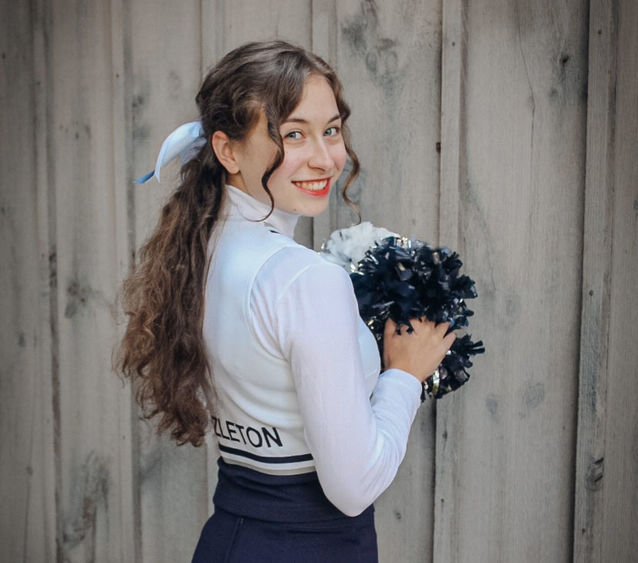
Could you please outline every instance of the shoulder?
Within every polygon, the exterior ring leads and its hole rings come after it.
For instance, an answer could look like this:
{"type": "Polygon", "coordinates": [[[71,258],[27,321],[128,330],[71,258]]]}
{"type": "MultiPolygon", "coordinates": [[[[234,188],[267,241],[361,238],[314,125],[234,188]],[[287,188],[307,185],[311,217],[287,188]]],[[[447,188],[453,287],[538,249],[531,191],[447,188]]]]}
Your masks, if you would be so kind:
{"type": "Polygon", "coordinates": [[[219,235],[212,243],[212,255],[214,264],[225,269],[231,269],[237,275],[245,274],[252,278],[269,258],[284,248],[299,246],[295,241],[272,230],[262,223],[246,221],[228,221],[219,235]]]}
{"type": "Polygon", "coordinates": [[[290,298],[296,301],[318,302],[327,297],[340,300],[339,295],[344,296],[349,299],[354,295],[351,281],[346,271],[338,265],[327,261],[316,252],[298,244],[281,248],[270,256],[263,264],[255,279],[254,292],[258,296],[274,305],[285,298],[290,298]]]}

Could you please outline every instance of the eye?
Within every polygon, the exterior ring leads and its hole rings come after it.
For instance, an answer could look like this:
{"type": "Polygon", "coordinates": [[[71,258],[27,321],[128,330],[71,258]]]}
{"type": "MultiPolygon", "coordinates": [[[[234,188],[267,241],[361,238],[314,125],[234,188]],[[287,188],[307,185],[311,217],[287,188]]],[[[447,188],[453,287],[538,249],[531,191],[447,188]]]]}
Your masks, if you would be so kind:
{"type": "Polygon", "coordinates": [[[329,136],[337,136],[340,132],[340,127],[336,126],[332,126],[325,130],[324,135],[329,136]]]}
{"type": "Polygon", "coordinates": [[[299,131],[291,131],[284,136],[285,139],[298,140],[302,138],[302,133],[299,131]]]}

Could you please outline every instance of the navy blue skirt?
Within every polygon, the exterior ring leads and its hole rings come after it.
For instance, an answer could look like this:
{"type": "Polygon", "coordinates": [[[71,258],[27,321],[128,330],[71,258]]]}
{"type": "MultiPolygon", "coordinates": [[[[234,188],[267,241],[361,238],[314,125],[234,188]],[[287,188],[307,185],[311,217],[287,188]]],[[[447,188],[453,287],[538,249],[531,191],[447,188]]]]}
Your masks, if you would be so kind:
{"type": "Polygon", "coordinates": [[[323,494],[316,473],[285,476],[274,476],[226,463],[220,457],[217,487],[213,499],[215,511],[203,528],[192,563],[299,563],[378,563],[377,540],[374,525],[374,510],[372,505],[357,517],[348,517],[331,504],[323,494]]]}

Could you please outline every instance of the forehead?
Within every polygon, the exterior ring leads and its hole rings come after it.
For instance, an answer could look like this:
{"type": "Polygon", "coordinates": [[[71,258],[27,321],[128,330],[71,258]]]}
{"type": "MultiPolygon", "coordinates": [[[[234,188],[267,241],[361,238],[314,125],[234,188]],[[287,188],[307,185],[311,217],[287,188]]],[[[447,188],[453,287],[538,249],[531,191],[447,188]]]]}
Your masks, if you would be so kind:
{"type": "Polygon", "coordinates": [[[314,121],[316,120],[324,123],[334,118],[339,112],[333,90],[325,77],[315,74],[311,74],[305,81],[301,98],[299,103],[284,122],[294,120],[314,121]]]}

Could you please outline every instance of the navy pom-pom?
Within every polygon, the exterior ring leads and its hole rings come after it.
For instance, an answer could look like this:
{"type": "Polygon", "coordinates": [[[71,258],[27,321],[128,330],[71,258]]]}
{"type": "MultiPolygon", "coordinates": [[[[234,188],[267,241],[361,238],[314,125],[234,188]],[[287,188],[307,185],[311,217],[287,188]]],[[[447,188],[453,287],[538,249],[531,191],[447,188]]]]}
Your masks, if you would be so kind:
{"type": "MultiPolygon", "coordinates": [[[[397,330],[406,325],[408,330],[412,330],[410,319],[425,317],[437,324],[445,322],[450,322],[450,331],[469,326],[468,319],[474,312],[467,307],[465,300],[478,297],[474,281],[466,275],[459,275],[462,263],[458,255],[447,248],[433,248],[420,241],[391,236],[386,238],[367,251],[363,259],[359,261],[354,272],[350,273],[359,307],[359,313],[374,334],[382,358],[383,354],[383,333],[386,320],[390,317],[397,325],[397,330]]],[[[470,357],[485,351],[482,341],[472,342],[470,335],[465,334],[455,341],[440,365],[437,374],[428,378],[424,383],[423,399],[427,395],[438,398],[456,389],[465,383],[471,375],[467,371],[472,365],[470,357]]]]}

